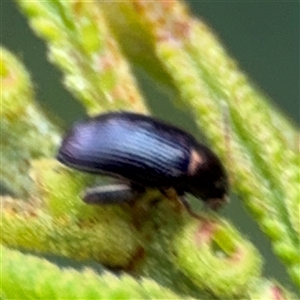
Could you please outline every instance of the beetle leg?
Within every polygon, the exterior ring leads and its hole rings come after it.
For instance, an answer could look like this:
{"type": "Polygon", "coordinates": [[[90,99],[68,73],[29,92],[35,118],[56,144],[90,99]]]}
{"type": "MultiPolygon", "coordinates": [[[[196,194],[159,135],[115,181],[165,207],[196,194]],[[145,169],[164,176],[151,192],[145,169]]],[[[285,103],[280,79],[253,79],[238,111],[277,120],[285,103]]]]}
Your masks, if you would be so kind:
{"type": "Polygon", "coordinates": [[[176,211],[181,212],[183,208],[183,204],[180,198],[181,198],[182,195],[183,197],[183,193],[174,189],[175,188],[165,188],[167,189],[162,189],[160,190],[163,195],[169,200],[172,202],[174,207],[176,211]]]}
{"type": "Polygon", "coordinates": [[[197,219],[201,221],[203,221],[203,217],[194,212],[191,207],[184,194],[184,192],[178,190],[178,191],[172,188],[167,188],[169,189],[161,190],[161,191],[164,196],[173,201],[176,203],[180,204],[181,208],[184,207],[188,214],[197,219]]]}
{"type": "Polygon", "coordinates": [[[119,204],[132,201],[133,200],[143,193],[142,189],[136,189],[129,184],[120,183],[118,184],[112,184],[101,186],[97,186],[90,188],[86,189],[83,193],[82,197],[83,201],[89,204],[101,205],[104,204],[119,204]]]}
{"type": "Polygon", "coordinates": [[[188,213],[193,217],[201,221],[203,221],[203,217],[200,215],[194,212],[191,207],[189,203],[184,195],[182,195],[178,197],[180,201],[185,208],[188,213]]]}

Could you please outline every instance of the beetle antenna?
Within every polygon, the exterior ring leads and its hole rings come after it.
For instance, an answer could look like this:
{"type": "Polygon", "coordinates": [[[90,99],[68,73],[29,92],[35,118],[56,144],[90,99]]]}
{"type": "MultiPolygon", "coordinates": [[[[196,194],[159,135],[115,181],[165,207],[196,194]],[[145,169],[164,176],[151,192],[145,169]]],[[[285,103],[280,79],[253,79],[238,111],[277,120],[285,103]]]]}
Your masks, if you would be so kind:
{"type": "MultiPolygon", "coordinates": [[[[230,113],[228,105],[225,101],[221,101],[222,114],[223,124],[223,128],[225,144],[226,152],[226,160],[229,166],[229,168],[233,161],[232,158],[232,149],[231,138],[230,113]]],[[[232,183],[234,179],[232,174],[228,174],[229,178],[229,182],[232,183]]]]}

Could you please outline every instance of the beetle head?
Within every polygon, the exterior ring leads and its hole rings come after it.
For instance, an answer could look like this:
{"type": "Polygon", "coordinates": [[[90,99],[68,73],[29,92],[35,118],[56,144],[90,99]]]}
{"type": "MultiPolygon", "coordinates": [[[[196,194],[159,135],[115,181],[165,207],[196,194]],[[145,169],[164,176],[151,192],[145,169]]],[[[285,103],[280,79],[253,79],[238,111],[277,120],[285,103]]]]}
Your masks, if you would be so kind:
{"type": "Polygon", "coordinates": [[[228,178],[225,170],[221,162],[217,156],[208,148],[202,145],[198,145],[191,151],[191,157],[188,172],[188,177],[187,184],[189,192],[198,198],[200,198],[206,202],[212,209],[216,210],[226,201],[229,187],[228,178]]]}

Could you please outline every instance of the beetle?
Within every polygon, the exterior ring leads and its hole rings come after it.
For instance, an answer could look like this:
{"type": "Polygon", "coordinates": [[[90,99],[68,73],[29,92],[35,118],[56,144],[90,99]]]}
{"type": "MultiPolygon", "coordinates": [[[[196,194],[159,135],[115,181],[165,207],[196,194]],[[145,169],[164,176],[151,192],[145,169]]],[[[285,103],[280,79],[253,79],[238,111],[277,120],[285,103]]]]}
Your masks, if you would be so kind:
{"type": "Polygon", "coordinates": [[[63,140],[58,151],[57,159],[67,166],[82,171],[110,176],[121,180],[122,184],[91,188],[87,190],[82,199],[88,203],[101,204],[120,203],[129,201],[142,193],[148,188],[154,188],[159,190],[165,195],[169,195],[170,190],[175,191],[183,203],[188,206],[184,198],[185,193],[189,193],[202,200],[212,209],[217,209],[226,201],[228,190],[228,178],[225,170],[220,160],[212,150],[200,143],[190,134],[174,126],[149,116],[127,112],[111,112],[89,118],[74,124],[63,140]]]}

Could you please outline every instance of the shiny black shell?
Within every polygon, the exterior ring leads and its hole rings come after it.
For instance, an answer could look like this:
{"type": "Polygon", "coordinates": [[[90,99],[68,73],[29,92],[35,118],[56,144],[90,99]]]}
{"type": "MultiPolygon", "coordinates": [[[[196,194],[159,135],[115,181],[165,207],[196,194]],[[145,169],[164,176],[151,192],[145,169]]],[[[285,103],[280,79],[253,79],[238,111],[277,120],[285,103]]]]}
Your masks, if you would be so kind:
{"type": "Polygon", "coordinates": [[[144,187],[154,187],[160,189],[174,188],[181,196],[185,191],[206,200],[214,198],[223,199],[226,195],[228,188],[228,182],[225,170],[217,156],[207,147],[197,142],[191,135],[180,129],[148,116],[125,112],[114,112],[100,115],[75,124],[67,134],[63,140],[57,155],[58,160],[68,166],[83,171],[113,176],[144,187]]]}

